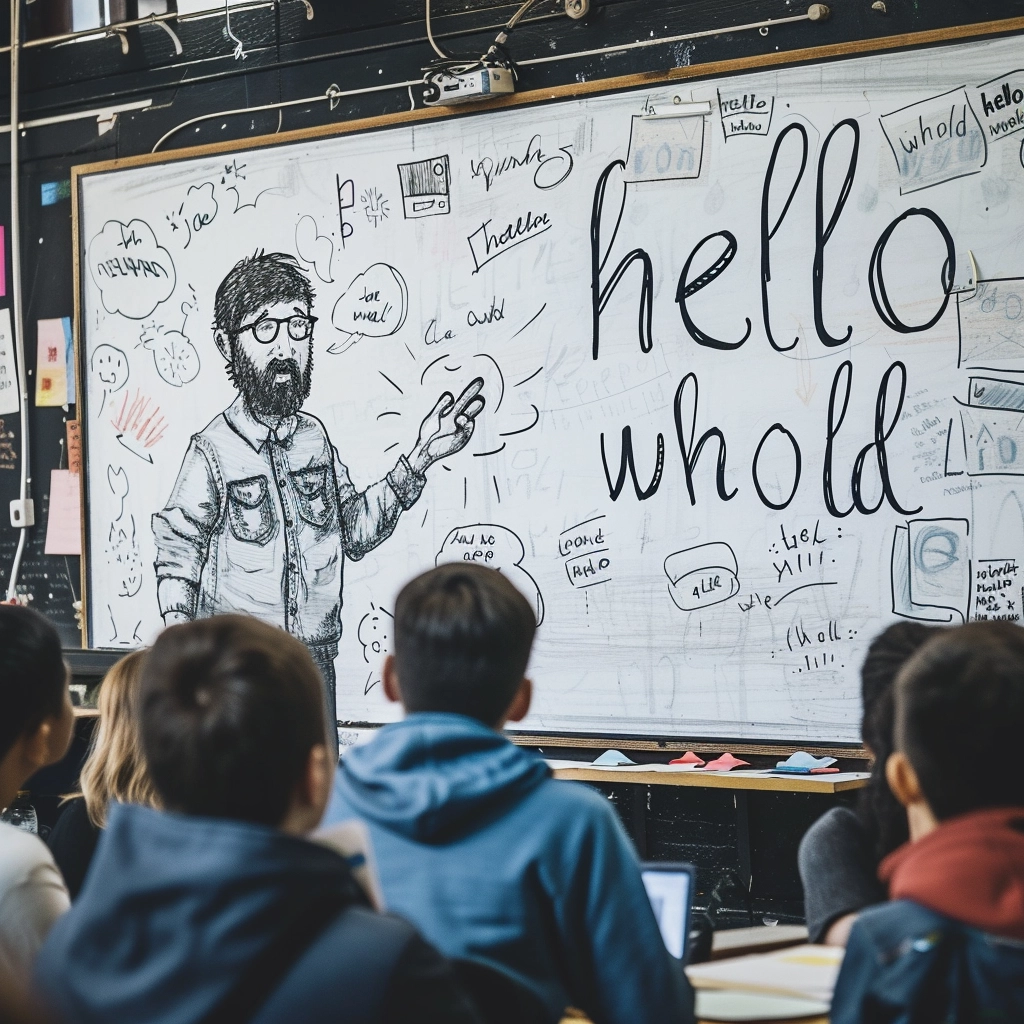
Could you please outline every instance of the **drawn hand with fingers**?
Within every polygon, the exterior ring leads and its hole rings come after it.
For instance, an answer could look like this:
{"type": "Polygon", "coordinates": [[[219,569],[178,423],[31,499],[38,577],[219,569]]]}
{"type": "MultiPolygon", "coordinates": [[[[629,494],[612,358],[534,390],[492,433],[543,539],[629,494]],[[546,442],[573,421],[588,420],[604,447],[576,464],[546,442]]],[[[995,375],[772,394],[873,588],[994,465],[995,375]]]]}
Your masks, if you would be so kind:
{"type": "Polygon", "coordinates": [[[443,393],[421,425],[418,441],[408,459],[413,470],[422,475],[434,463],[460,451],[469,443],[474,431],[476,418],[485,407],[486,401],[481,392],[484,382],[482,377],[476,377],[462,392],[457,399],[448,392],[443,393]]]}

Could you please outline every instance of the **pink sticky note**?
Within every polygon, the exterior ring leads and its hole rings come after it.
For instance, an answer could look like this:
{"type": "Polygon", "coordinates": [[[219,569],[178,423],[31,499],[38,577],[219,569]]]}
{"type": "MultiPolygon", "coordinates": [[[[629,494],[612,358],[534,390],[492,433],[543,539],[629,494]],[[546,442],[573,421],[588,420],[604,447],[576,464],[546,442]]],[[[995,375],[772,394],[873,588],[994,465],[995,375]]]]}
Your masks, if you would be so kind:
{"type": "Polygon", "coordinates": [[[737,758],[729,752],[724,752],[719,758],[707,763],[705,767],[705,771],[727,771],[739,766],[746,766],[750,763],[737,758]]]}
{"type": "Polygon", "coordinates": [[[53,469],[51,473],[49,508],[44,553],[48,555],[81,555],[81,522],[80,479],[78,474],[65,470],[53,469]]]}
{"type": "Polygon", "coordinates": [[[684,755],[669,762],[672,765],[691,765],[700,766],[705,765],[705,761],[692,751],[687,751],[684,755]]]}

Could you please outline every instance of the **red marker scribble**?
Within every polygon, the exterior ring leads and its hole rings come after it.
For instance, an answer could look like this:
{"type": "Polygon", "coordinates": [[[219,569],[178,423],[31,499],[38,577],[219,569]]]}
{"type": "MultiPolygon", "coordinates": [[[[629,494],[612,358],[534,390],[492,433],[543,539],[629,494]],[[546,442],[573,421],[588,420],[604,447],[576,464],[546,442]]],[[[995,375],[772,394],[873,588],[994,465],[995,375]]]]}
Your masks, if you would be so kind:
{"type": "Polygon", "coordinates": [[[166,421],[160,412],[160,408],[150,398],[142,396],[137,389],[130,404],[126,393],[123,399],[121,407],[116,417],[111,421],[116,430],[124,434],[129,434],[142,443],[144,448],[151,448],[161,440],[166,429],[166,421]]]}

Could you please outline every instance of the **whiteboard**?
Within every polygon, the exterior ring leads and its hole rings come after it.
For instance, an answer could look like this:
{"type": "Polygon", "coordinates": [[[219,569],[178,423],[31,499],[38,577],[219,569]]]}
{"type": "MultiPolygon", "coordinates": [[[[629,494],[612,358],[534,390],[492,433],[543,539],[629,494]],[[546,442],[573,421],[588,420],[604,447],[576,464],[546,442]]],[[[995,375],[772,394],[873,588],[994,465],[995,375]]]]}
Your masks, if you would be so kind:
{"type": "MultiPolygon", "coordinates": [[[[506,572],[533,602],[541,622],[531,666],[537,697],[525,728],[566,732],[853,742],[859,731],[859,665],[871,636],[898,617],[940,622],[1021,615],[1024,548],[1024,90],[1018,37],[580,98],[126,168],[94,167],[78,175],[80,340],[86,444],[88,644],[102,648],[148,644],[161,627],[153,517],[167,506],[192,436],[216,425],[238,397],[213,338],[216,290],[237,262],[260,251],[293,255],[314,291],[311,388],[302,412],[320,423],[357,490],[379,497],[437,399],[482,378],[485,403],[467,447],[434,464],[389,536],[359,558],[344,557],[335,581],[343,629],[337,661],[339,720],[380,723],[397,717],[378,685],[380,662],[390,646],[392,601],[404,580],[442,560],[475,559],[506,572]]],[[[213,531],[277,529],[288,512],[267,473],[248,467],[213,531]]],[[[247,584],[263,617],[283,616],[287,553],[257,571],[231,562],[235,603],[247,584]]],[[[304,566],[299,591],[324,567],[304,566]]]]}

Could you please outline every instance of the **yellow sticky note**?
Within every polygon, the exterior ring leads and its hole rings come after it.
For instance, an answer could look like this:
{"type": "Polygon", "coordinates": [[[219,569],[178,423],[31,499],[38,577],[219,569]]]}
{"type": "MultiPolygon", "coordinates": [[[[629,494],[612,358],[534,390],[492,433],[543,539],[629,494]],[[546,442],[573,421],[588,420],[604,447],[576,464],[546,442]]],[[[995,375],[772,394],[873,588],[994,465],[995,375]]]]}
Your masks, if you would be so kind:
{"type": "Polygon", "coordinates": [[[51,470],[49,507],[44,552],[48,555],[81,555],[81,510],[79,474],[66,470],[51,470]]]}
{"type": "Polygon", "coordinates": [[[64,406],[68,402],[67,391],[68,386],[67,371],[67,344],[62,319],[38,320],[37,341],[36,406],[64,406]]]}

